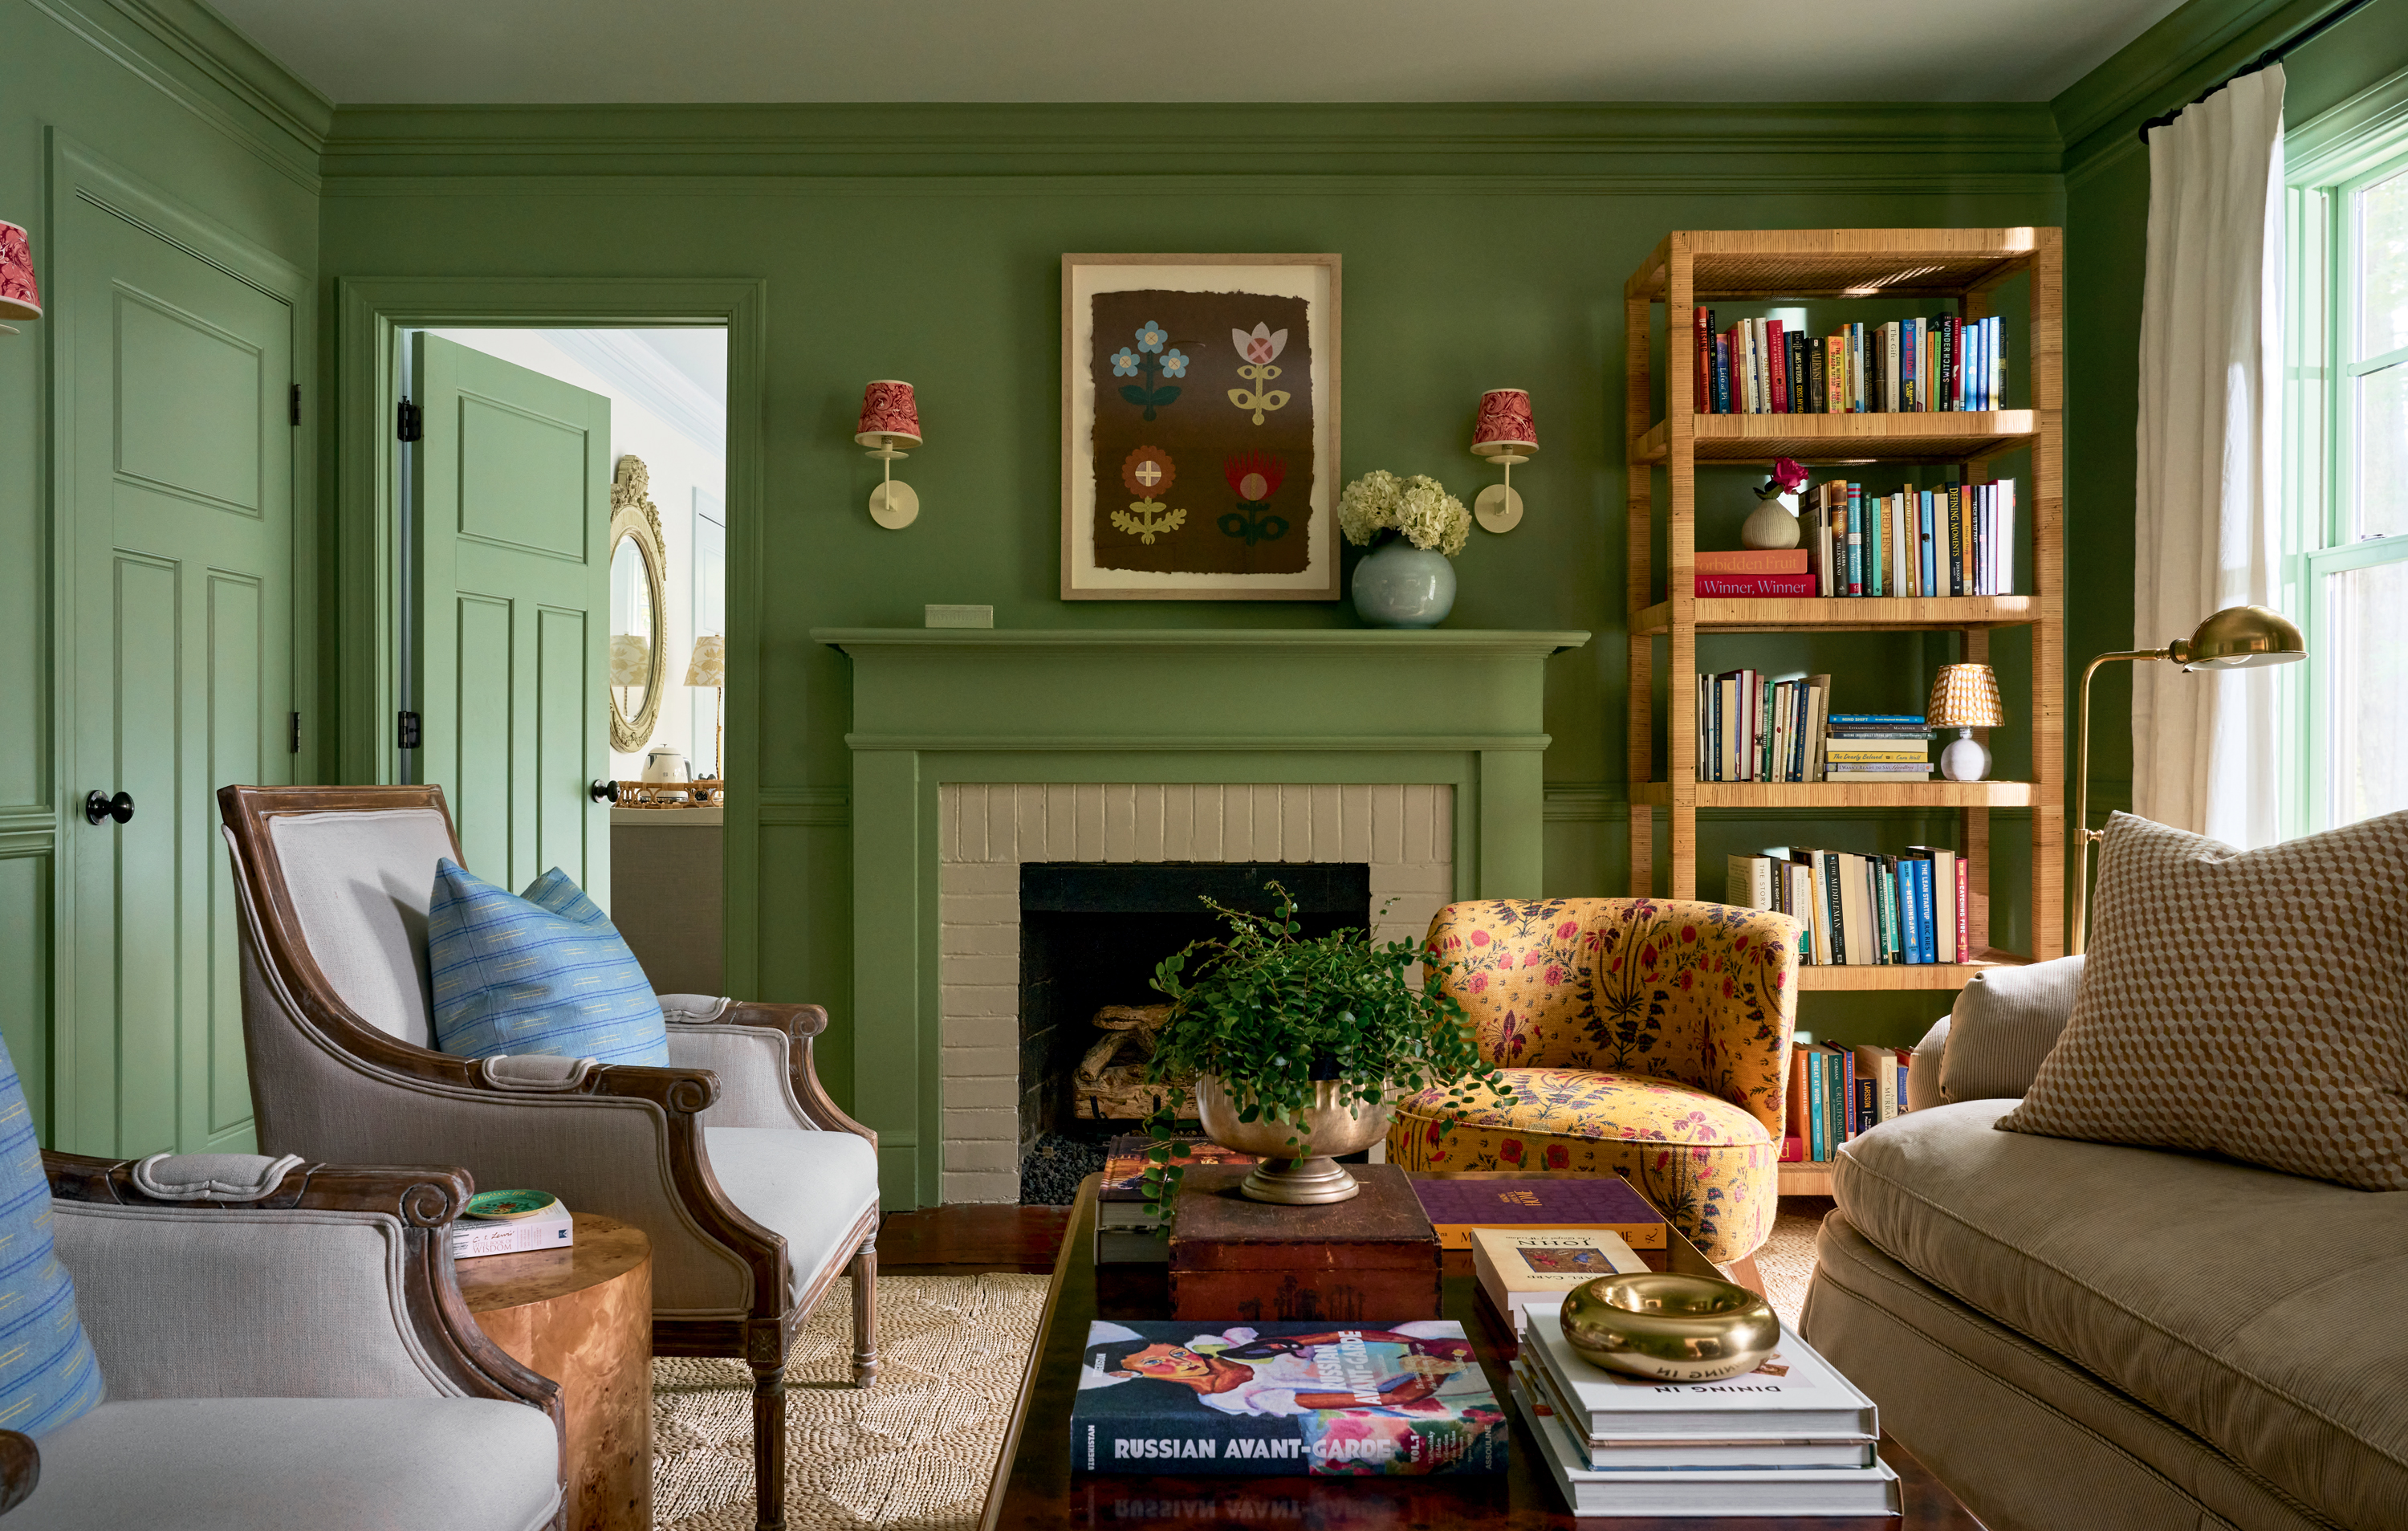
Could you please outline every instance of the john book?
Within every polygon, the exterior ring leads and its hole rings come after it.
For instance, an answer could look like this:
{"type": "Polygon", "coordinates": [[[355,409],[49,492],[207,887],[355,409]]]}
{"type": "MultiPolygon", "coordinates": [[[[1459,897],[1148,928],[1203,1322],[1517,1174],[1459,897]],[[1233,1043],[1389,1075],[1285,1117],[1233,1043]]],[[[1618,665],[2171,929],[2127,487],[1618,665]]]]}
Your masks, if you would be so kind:
{"type": "Polygon", "coordinates": [[[1507,1419],[1459,1324],[1443,1320],[1345,1325],[1324,1322],[1270,1322],[1216,1329],[1188,1322],[1093,1322],[1071,1416],[1072,1467],[1082,1472],[1181,1476],[1358,1476],[1497,1473],[1507,1466],[1507,1419]]]}

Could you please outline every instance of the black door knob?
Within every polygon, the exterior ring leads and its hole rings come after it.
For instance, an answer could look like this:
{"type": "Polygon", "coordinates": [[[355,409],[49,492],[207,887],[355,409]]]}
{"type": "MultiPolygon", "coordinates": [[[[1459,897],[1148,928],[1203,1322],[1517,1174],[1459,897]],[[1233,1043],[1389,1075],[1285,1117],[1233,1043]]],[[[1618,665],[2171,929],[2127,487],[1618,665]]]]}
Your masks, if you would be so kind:
{"type": "Polygon", "coordinates": [[[130,794],[120,790],[112,798],[95,789],[88,793],[84,805],[84,814],[89,824],[97,825],[110,818],[121,825],[129,822],[135,815],[136,805],[130,794]]]}
{"type": "Polygon", "coordinates": [[[616,804],[621,801],[621,787],[616,780],[595,779],[589,786],[589,795],[594,802],[616,804]]]}

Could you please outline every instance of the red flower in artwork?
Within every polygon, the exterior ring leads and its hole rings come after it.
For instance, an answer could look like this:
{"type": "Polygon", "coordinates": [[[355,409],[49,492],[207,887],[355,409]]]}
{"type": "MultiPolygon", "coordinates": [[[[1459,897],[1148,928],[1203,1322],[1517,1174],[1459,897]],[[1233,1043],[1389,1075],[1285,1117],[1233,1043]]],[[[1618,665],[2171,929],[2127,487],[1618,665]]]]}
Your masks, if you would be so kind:
{"type": "Polygon", "coordinates": [[[1576,935],[1578,931],[1577,921],[1568,921],[1559,926],[1555,933],[1559,939],[1570,939],[1576,935]]]}
{"type": "Polygon", "coordinates": [[[1695,942],[1698,934],[1696,927],[1692,925],[1687,925],[1683,928],[1682,938],[1684,944],[1695,942]]]}
{"type": "Polygon", "coordinates": [[[1286,468],[1283,459],[1258,451],[1230,456],[1224,461],[1225,477],[1241,500],[1249,502],[1263,502],[1281,486],[1286,468]]]}
{"type": "Polygon", "coordinates": [[[1518,1165],[1524,1161],[1524,1146],[1516,1139],[1508,1138],[1501,1141],[1498,1147],[1498,1156],[1501,1161],[1518,1165]]]}
{"type": "Polygon", "coordinates": [[[1545,1166],[1552,1171],[1569,1169],[1570,1158],[1568,1146],[1560,1144],[1546,1145],[1543,1155],[1545,1166]]]}
{"type": "Polygon", "coordinates": [[[1555,986],[1563,982],[1563,971],[1558,965],[1549,964],[1543,975],[1543,981],[1550,986],[1555,986]]]}
{"type": "Polygon", "coordinates": [[[1490,942],[1490,936],[1484,931],[1475,931],[1471,936],[1471,943],[1476,946],[1487,946],[1490,942]]]}
{"type": "Polygon", "coordinates": [[[1473,974],[1467,987],[1474,994],[1484,992],[1488,980],[1488,975],[1484,972],[1473,974]]]}
{"type": "Polygon", "coordinates": [[[1535,949],[1525,954],[1520,965],[1524,968],[1538,966],[1542,960],[1542,954],[1535,949]]]}
{"type": "Polygon", "coordinates": [[[1426,1140],[1434,1145],[1441,1141],[1444,1134],[1444,1124],[1437,1121],[1431,1121],[1426,1132],[1426,1140]]]}

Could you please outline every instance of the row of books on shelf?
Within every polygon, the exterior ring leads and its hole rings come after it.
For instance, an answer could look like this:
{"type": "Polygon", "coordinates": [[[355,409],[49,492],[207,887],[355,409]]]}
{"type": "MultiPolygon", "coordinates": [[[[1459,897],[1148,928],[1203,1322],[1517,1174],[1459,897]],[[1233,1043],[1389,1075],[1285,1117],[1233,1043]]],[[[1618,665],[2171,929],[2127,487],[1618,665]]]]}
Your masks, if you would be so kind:
{"type": "Polygon", "coordinates": [[[1817,1041],[1803,1032],[1795,1033],[1788,1086],[1787,1130],[1780,1155],[1783,1163],[1830,1163],[1839,1146],[1907,1111],[1907,1074],[1912,1049],[1817,1041]]]}
{"type": "Polygon", "coordinates": [[[1931,731],[1922,715],[1828,714],[1829,675],[1774,680],[1754,668],[1698,675],[1698,780],[1706,782],[1763,783],[1863,782],[1890,783],[1929,780],[1931,731]]]}
{"type": "Polygon", "coordinates": [[[1701,551],[1693,554],[1694,595],[1705,599],[1954,597],[2012,594],[2016,509],[2015,481],[2009,480],[1871,495],[1862,484],[1834,480],[1818,486],[1800,512],[1802,545],[1795,549],[1701,551]]]}
{"type": "Polygon", "coordinates": [[[1776,318],[1742,319],[1723,330],[1714,311],[1701,306],[1694,310],[1693,411],[1701,414],[1767,414],[1981,412],[2005,407],[2007,339],[1997,317],[1969,322],[1952,314],[1869,325],[1852,322],[1831,336],[1813,338],[1776,318]]]}
{"type": "Polygon", "coordinates": [[[1912,845],[1899,855],[1873,855],[1799,847],[1773,847],[1758,855],[1727,857],[1726,903],[1789,914],[1800,923],[1800,961],[1815,965],[1919,965],[1971,960],[1970,882],[1966,860],[1951,849],[1912,845]]]}

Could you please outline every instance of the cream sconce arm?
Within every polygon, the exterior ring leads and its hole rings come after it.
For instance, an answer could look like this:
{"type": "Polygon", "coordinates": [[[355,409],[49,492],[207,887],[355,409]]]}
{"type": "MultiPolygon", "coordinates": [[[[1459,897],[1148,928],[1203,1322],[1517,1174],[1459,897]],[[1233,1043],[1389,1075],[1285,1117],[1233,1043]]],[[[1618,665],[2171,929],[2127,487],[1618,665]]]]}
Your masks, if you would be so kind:
{"type": "Polygon", "coordinates": [[[2104,836],[2088,826],[2086,808],[2088,774],[2090,686],[2097,672],[2103,664],[2166,658],[2187,672],[2254,668],[2299,661],[2308,657],[2300,629],[2280,614],[2265,606],[2238,605],[2216,612],[2203,621],[2188,640],[2176,640],[2163,649],[2110,652],[2094,657],[2084,670],[2079,692],[2073,831],[2079,845],[2070,905],[2069,953],[2079,956],[2086,951],[2089,861],[2092,845],[2104,836]]]}
{"type": "MultiPolygon", "coordinates": [[[[13,319],[38,320],[43,313],[37,282],[31,257],[29,235],[22,226],[0,220],[0,320],[13,319]]],[[[11,325],[0,322],[0,334],[14,335],[21,333],[11,325]]]]}
{"type": "Polygon", "coordinates": [[[894,380],[880,380],[867,383],[854,440],[886,466],[881,484],[869,496],[868,508],[874,522],[888,529],[900,529],[912,524],[919,513],[918,495],[909,484],[893,481],[892,463],[909,455],[900,446],[920,447],[922,437],[912,384],[894,380]]]}
{"type": "Polygon", "coordinates": [[[1520,523],[1525,510],[1521,497],[1511,487],[1511,468],[1534,456],[1538,449],[1534,419],[1528,394],[1521,389],[1491,389],[1484,394],[1470,450],[1474,455],[1504,465],[1503,484],[1485,487],[1477,498],[1473,512],[1483,528],[1500,535],[1511,530],[1520,523]]]}

